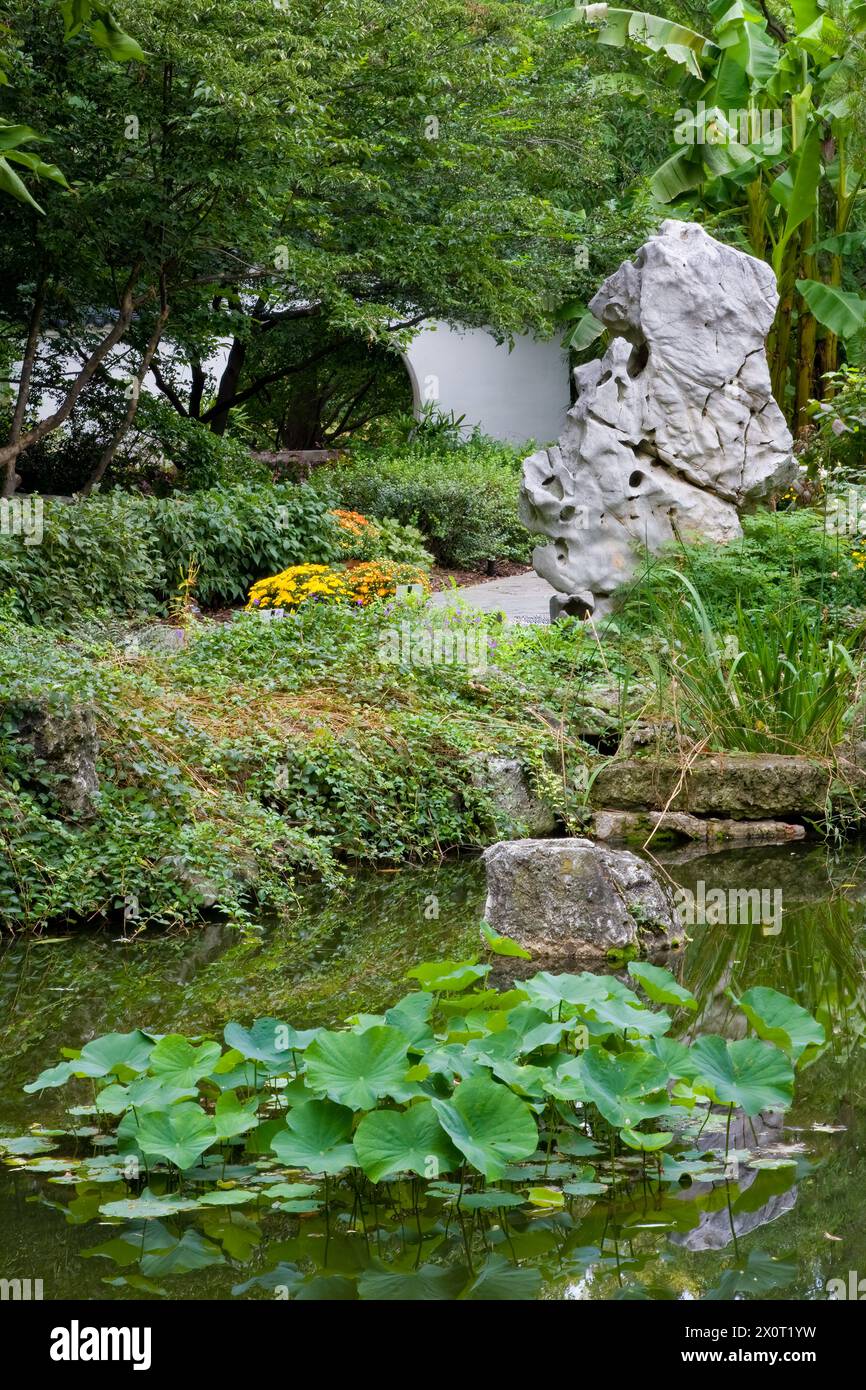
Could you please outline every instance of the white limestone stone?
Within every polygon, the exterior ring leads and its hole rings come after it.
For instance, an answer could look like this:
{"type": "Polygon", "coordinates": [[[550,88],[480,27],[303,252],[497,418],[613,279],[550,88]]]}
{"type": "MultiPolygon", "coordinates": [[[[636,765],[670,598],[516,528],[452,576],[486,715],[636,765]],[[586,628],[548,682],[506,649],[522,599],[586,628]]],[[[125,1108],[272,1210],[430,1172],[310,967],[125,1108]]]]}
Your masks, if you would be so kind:
{"type": "Polygon", "coordinates": [[[562,594],[590,596],[596,611],[637,571],[642,549],[654,554],[679,537],[727,542],[741,535],[739,512],[785,486],[796,475],[791,436],[772,394],[764,345],[779,298],[770,266],[714,239],[699,224],[666,221],[631,262],[625,262],[600,288],[589,308],[616,335],[604,356],[575,370],[576,399],[558,447],[539,451],[524,461],[519,514],[530,530],[548,538],[532,555],[536,571],[562,594]]]}

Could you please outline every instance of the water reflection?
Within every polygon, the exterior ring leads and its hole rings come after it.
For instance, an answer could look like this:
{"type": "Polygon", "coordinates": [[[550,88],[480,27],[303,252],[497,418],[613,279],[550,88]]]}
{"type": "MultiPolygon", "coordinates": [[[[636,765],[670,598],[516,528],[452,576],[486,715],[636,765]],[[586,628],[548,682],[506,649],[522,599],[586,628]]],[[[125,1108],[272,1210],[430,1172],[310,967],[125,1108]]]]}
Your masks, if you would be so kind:
{"type": "MultiPolygon", "coordinates": [[[[822,1021],[831,1045],[798,1079],[798,1104],[788,1115],[734,1120],[732,1153],[749,1150],[751,1158],[708,1181],[672,1167],[664,1181],[636,1155],[629,1176],[610,1198],[570,1197],[560,1209],[467,1210],[449,1193],[430,1196],[414,1183],[391,1183],[385,1204],[373,1206],[348,1184],[333,1184],[325,1202],[317,1184],[307,1210],[273,1208],[259,1196],[278,1179],[259,1155],[228,1176],[247,1192],[238,1205],[179,1213],[167,1220],[108,1224],[98,1208],[129,1195],[108,1149],[83,1181],[63,1156],[92,1154],[84,1115],[78,1138],[35,1160],[42,1169],[0,1174],[0,1219],[6,1243],[3,1277],[43,1277],[46,1298],[155,1297],[228,1298],[637,1298],[826,1297],[827,1280],[866,1265],[861,1196],[866,1185],[863,1063],[866,863],[857,850],[829,856],[822,848],[785,846],[701,855],[671,850],[655,856],[676,884],[692,889],[779,886],[785,903],[779,933],[769,935],[759,925],[696,924],[674,969],[700,1000],[699,1015],[681,1020],[684,1038],[699,1030],[739,1037],[743,1023],[730,996],[764,984],[789,994],[822,1021]]],[[[4,1062],[0,1125],[7,1134],[62,1117],[62,1096],[24,1097],[19,1088],[64,1046],[135,1022],[159,1032],[220,1030],[227,1017],[284,1016],[301,1026],[335,1022],[358,1009],[379,1010],[405,991],[404,972],[420,960],[473,950],[484,899],[483,872],[472,863],[353,878],[342,894],[305,893],[291,931],[269,927],[243,940],[215,924],[184,937],[119,943],[96,933],[60,943],[6,945],[0,963],[1,1046],[4,1062]]],[[[720,1141],[712,1122],[684,1137],[681,1154],[706,1152],[720,1141]]]]}

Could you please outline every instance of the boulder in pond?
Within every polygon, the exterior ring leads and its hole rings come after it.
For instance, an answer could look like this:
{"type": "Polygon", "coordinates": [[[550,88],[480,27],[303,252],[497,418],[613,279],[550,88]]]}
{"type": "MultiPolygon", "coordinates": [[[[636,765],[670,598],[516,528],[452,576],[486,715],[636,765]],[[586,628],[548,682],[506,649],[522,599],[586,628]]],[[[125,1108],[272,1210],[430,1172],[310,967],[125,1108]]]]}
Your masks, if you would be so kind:
{"type": "Polygon", "coordinates": [[[672,893],[647,862],[631,852],[598,847],[583,837],[554,840],[530,839],[499,842],[485,850],[483,857],[487,878],[486,920],[497,933],[507,935],[532,953],[533,962],[545,965],[596,964],[618,952],[649,956],[681,944],[682,933],[672,893]]]}

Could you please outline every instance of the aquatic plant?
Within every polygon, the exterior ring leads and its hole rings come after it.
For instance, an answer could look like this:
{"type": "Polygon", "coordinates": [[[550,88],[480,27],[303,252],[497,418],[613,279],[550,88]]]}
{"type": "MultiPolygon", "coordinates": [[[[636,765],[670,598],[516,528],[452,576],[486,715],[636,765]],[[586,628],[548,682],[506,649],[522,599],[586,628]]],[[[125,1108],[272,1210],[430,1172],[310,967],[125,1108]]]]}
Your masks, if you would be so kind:
{"type": "MultiPolygon", "coordinates": [[[[214,1209],[235,1207],[363,1225],[366,1214],[390,1203],[419,1224],[415,1266],[375,1260],[360,1277],[374,1286],[360,1297],[422,1296],[422,1285],[446,1281],[438,1296],[453,1297],[480,1274],[470,1250],[463,1275],[437,1261],[430,1211],[481,1232],[487,1275],[533,1275],[506,1262],[494,1236],[522,1213],[584,1210],[599,1198],[614,1204],[633,1188],[655,1188],[657,1205],[684,1182],[727,1183],[731,1163],[796,1170],[796,1164],[731,1146],[732,1119],[785,1109],[792,1102],[795,1074],[824,1048],[824,1030],[803,1008],[773,989],[751,989],[738,1001],[754,1034],[735,1041],[703,1034],[689,1047],[670,1035],[674,1020],[615,976],[539,973],[505,988],[491,982],[492,962],[467,959],[424,963],[408,973],[420,985],[382,1014],[354,1014],[343,1028],[299,1030],[273,1017],[226,1025],[222,1041],[135,1031],[96,1038],[40,1074],[25,1090],[37,1093],[84,1082],[86,1099],[70,1107],[71,1128],[46,1127],[1,1143],[7,1164],[86,1187],[92,1217],[134,1223],[139,1259],[151,1238],[177,1254],[180,1268],[191,1267],[181,1246],[201,1239],[193,1226],[171,1234],[167,1219],[214,1218],[214,1209]],[[94,1144],[91,1156],[53,1155],[70,1134],[94,1144]]],[[[642,993],[657,1004],[692,1013],[698,1004],[669,971],[634,963],[628,969],[642,993]]],[[[492,955],[514,956],[514,944],[487,931],[483,940],[492,955]]],[[[274,1288],[273,1271],[237,1288],[274,1288]]],[[[302,1276],[294,1265],[275,1281],[293,1288],[302,1276]]]]}

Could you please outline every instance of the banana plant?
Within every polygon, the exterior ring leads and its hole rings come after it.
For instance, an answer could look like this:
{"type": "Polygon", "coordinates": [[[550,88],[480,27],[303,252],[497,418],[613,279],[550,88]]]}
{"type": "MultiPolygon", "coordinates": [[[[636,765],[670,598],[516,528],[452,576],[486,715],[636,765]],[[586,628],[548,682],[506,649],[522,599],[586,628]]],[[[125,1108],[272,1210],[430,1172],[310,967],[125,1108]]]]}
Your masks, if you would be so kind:
{"type": "Polygon", "coordinates": [[[866,234],[852,227],[866,168],[851,136],[856,93],[854,49],[866,31],[866,0],[831,0],[799,0],[791,0],[784,23],[745,0],[710,0],[713,29],[709,37],[660,16],[598,4],[573,6],[550,17],[556,27],[574,24],[592,27],[599,43],[616,47],[632,45],[645,54],[650,65],[678,76],[683,100],[674,132],[675,150],[652,175],[651,186],[657,202],[695,208],[706,222],[736,215],[750,251],[773,265],[779,289],[779,306],[768,344],[774,394],[792,421],[799,423],[821,375],[838,367],[839,342],[866,330],[866,297],[843,285],[845,258],[863,251],[866,234]]]}

